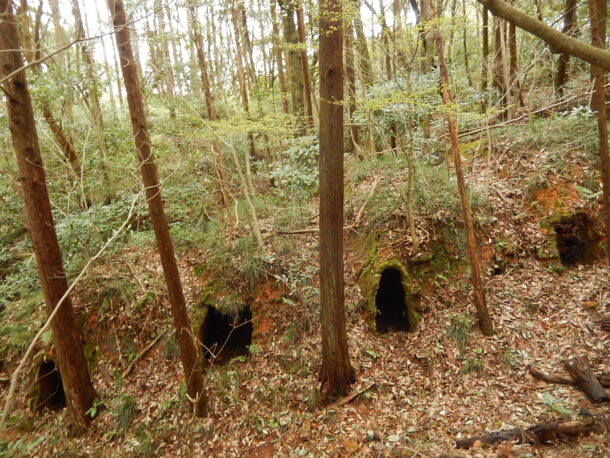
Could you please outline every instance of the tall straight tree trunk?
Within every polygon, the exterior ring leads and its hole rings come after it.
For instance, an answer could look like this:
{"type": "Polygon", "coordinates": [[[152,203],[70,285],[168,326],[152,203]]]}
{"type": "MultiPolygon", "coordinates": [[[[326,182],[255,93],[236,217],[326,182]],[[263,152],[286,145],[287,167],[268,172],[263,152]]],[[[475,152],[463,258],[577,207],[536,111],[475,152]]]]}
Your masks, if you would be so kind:
{"type": "Polygon", "coordinates": [[[179,272],[163,204],[157,171],[151,147],[151,143],[141,90],[127,23],[126,14],[122,0],[108,0],[108,6],[113,22],[127,97],[136,148],[138,152],[139,166],[145,188],[151,221],[155,235],[168,290],[176,335],[186,381],[187,391],[196,416],[205,416],[207,409],[207,398],[205,394],[204,380],[201,369],[202,356],[190,325],[179,272]]]}
{"type": "Polygon", "coordinates": [[[319,66],[320,72],[320,114],[319,137],[320,201],[320,290],[321,311],[322,363],[320,376],[322,399],[329,399],[346,394],[355,377],[350,363],[347,340],[344,297],[343,222],[344,179],[343,174],[343,85],[342,0],[320,0],[319,66]]]}
{"type": "Polygon", "coordinates": [[[313,118],[312,95],[312,89],[310,72],[307,51],[307,46],[305,24],[303,11],[302,0],[298,0],[296,7],[297,25],[300,45],[301,47],[300,53],[304,87],[305,112],[306,124],[309,129],[313,129],[313,118]]]}
{"type": "MultiPolygon", "coordinates": [[[[90,104],[90,109],[93,120],[95,131],[99,142],[103,157],[102,164],[104,168],[104,174],[106,177],[105,168],[105,161],[108,155],[108,148],[104,131],[104,124],[100,102],[99,91],[98,78],[95,71],[93,55],[86,41],[82,41],[80,47],[86,68],[86,73],[88,92],[88,97],[90,104]]],[[[80,10],[79,0],[71,0],[72,4],[72,11],[76,24],[77,38],[81,40],[85,38],[85,29],[80,10]]]]}
{"type": "Polygon", "coordinates": [[[238,14],[238,18],[240,34],[240,40],[242,48],[242,56],[244,68],[246,69],[252,86],[255,87],[258,85],[253,55],[253,46],[248,28],[247,13],[243,1],[239,0],[236,7],[238,14]]]}
{"type": "Polygon", "coordinates": [[[160,54],[161,60],[159,63],[160,68],[165,80],[165,92],[170,108],[170,117],[175,118],[175,83],[169,49],[166,30],[165,29],[165,22],[164,5],[162,4],[162,0],[155,0],[155,12],[157,20],[157,24],[156,33],[158,34],[160,41],[160,54]]]}
{"type": "MultiPolygon", "coordinates": [[[[99,41],[101,42],[103,59],[104,59],[104,66],[106,70],[107,75],[106,76],[108,87],[108,92],[111,104],[112,111],[114,117],[116,117],[117,111],[117,106],[115,97],[113,89],[113,80],[112,63],[109,59],[107,49],[106,42],[104,38],[99,41]]],[[[100,13],[99,7],[99,3],[95,2],[95,10],[97,22],[98,24],[102,24],[102,19],[100,13]]]]}
{"type": "MultiPolygon", "coordinates": [[[[41,157],[32,104],[24,71],[18,73],[4,84],[3,88],[6,99],[10,130],[17,159],[28,229],[31,237],[47,311],[51,314],[68,289],[49,199],[43,161],[41,157]]],[[[51,323],[53,342],[71,419],[78,428],[87,428],[91,419],[86,413],[93,405],[97,395],[92,385],[82,347],[80,331],[68,297],[61,305],[51,323]]],[[[23,67],[19,35],[10,0],[0,0],[0,74],[5,76],[23,67]]]]}
{"type": "Polygon", "coordinates": [[[481,279],[480,266],[473,221],[462,167],[457,128],[457,123],[450,107],[453,106],[453,99],[449,89],[449,77],[444,55],[443,38],[437,25],[436,29],[435,38],[439,64],[441,91],[443,102],[446,107],[446,115],[450,136],[458,187],[464,219],[467,241],[467,247],[471,271],[471,280],[474,292],[474,300],[479,322],[479,327],[484,335],[490,336],[494,333],[487,307],[481,279]]]}
{"type": "MultiPolygon", "coordinates": [[[[240,31],[238,13],[237,9],[234,6],[231,10],[231,15],[235,38],[235,52],[238,75],[239,82],[240,94],[244,111],[248,119],[250,119],[250,113],[248,93],[245,71],[243,61],[244,58],[242,50],[241,35],[240,31]]],[[[248,138],[250,158],[255,159],[257,155],[253,134],[250,130],[247,135],[248,138]]],[[[246,177],[250,178],[249,167],[249,160],[246,160],[246,177]]],[[[250,186],[251,193],[254,194],[254,190],[253,186],[250,186]]]]}
{"type": "MultiPolygon", "coordinates": [[[[434,38],[432,29],[432,25],[434,6],[433,2],[436,0],[421,0],[420,11],[422,23],[423,49],[423,58],[421,64],[421,70],[423,74],[431,72],[434,62],[434,38]]],[[[422,147],[424,154],[430,154],[430,145],[428,140],[431,138],[431,116],[428,114],[423,117],[422,124],[422,128],[423,136],[425,140],[422,147]]]]}
{"type": "Polygon", "coordinates": [[[374,84],[374,76],[371,58],[363,25],[360,9],[360,0],[351,0],[356,9],[356,13],[353,19],[354,30],[356,35],[355,47],[359,55],[360,67],[362,77],[363,85],[366,89],[374,84]]]}
{"type": "Polygon", "coordinates": [[[482,20],[482,67],[481,86],[481,90],[485,92],[488,88],[489,59],[489,11],[487,7],[483,7],[482,20]]]}
{"type": "MultiPolygon", "coordinates": [[[[555,77],[555,93],[560,98],[563,94],[563,88],[568,79],[568,67],[570,56],[568,53],[562,53],[558,59],[557,70],[555,77]]],[[[577,0],[566,0],[565,3],[564,24],[562,32],[568,35],[573,35],[575,30],[577,11],[577,0]]]]}
{"type": "Polygon", "coordinates": [[[280,92],[280,97],[283,111],[285,114],[289,114],[290,110],[288,102],[286,78],[284,70],[283,55],[282,49],[280,45],[279,27],[276,10],[276,0],[270,0],[270,9],[272,25],[272,29],[273,51],[276,62],[280,92]]]}
{"type": "MultiPolygon", "coordinates": [[[[200,26],[198,19],[198,11],[194,0],[189,0],[188,5],[188,15],[192,40],[195,45],[197,58],[205,100],[208,118],[211,122],[217,120],[217,116],[214,104],[214,99],[211,88],[208,71],[206,58],[203,47],[203,41],[200,26]]],[[[219,183],[221,194],[223,207],[227,208],[230,203],[228,191],[226,187],[226,170],[221,148],[216,140],[212,147],[215,160],[216,172],[219,183]]]]}
{"type": "Polygon", "coordinates": [[[288,86],[290,95],[292,114],[299,119],[297,133],[300,135],[306,135],[304,119],[305,111],[304,90],[303,75],[300,54],[297,48],[299,40],[294,15],[295,15],[294,0],[277,0],[281,10],[284,37],[284,41],[288,48],[286,52],[287,56],[288,86]]]}
{"type": "Polygon", "coordinates": [[[462,14],[464,19],[464,23],[462,29],[462,36],[464,59],[464,67],[468,82],[470,87],[472,85],[472,79],[470,74],[469,63],[468,48],[467,44],[468,28],[468,19],[466,5],[466,0],[462,0],[462,14]]]}
{"type": "Polygon", "coordinates": [[[393,77],[393,72],[391,54],[389,40],[390,42],[391,31],[387,24],[385,13],[385,9],[384,5],[383,0],[379,0],[379,4],[380,10],[379,17],[381,21],[381,35],[382,53],[384,57],[385,70],[387,79],[392,81],[393,77]]]}
{"type": "Polygon", "coordinates": [[[356,86],[355,67],[353,47],[354,38],[352,26],[348,21],[344,26],[345,60],[345,75],[347,83],[348,100],[349,100],[348,106],[350,125],[349,129],[350,135],[350,150],[352,151],[359,152],[359,137],[358,126],[354,124],[354,113],[356,110],[356,86]]]}
{"type": "MultiPolygon", "coordinates": [[[[59,145],[66,160],[77,179],[81,179],[81,167],[78,155],[71,139],[63,130],[60,123],[56,119],[52,111],[50,104],[43,94],[37,102],[43,116],[56,141],[59,145]]],[[[32,52],[24,53],[28,62],[33,62],[41,58],[40,45],[40,35],[41,17],[42,10],[39,6],[33,35],[30,22],[26,12],[28,8],[26,0],[21,0],[21,6],[17,15],[23,15],[20,19],[22,36],[29,36],[33,47],[32,52]]],[[[38,75],[40,72],[40,65],[34,65],[33,69],[38,75]]]]}
{"type": "MultiPolygon", "coordinates": [[[[605,72],[601,67],[592,66],[592,72],[594,79],[594,91],[592,107],[597,113],[599,144],[599,153],[601,165],[601,171],[603,187],[603,203],[605,218],[606,240],[610,242],[610,161],[608,149],[608,122],[605,87],[605,72]]],[[[607,12],[605,0],[588,0],[590,21],[591,25],[591,40],[593,45],[600,48],[605,48],[607,12]]],[[[610,265],[610,247],[607,241],[606,253],[610,265]]]]}

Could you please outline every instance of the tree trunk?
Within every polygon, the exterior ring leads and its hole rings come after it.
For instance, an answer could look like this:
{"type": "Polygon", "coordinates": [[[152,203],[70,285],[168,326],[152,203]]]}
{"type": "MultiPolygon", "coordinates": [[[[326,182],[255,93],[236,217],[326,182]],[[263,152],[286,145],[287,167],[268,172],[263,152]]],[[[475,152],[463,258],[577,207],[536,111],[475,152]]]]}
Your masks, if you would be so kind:
{"type": "Polygon", "coordinates": [[[437,27],[435,36],[439,65],[441,90],[443,102],[447,108],[446,114],[450,135],[455,167],[456,176],[463,214],[467,239],[467,247],[471,270],[471,281],[473,288],[475,305],[481,330],[484,335],[490,336],[494,333],[487,307],[481,279],[479,260],[473,221],[462,166],[458,138],[457,124],[450,108],[453,104],[452,96],[449,91],[449,76],[444,57],[443,38],[437,27]]]}
{"type": "MultiPolygon", "coordinates": [[[[95,72],[93,56],[86,41],[82,41],[80,47],[86,67],[86,74],[88,90],[88,98],[90,102],[90,109],[97,138],[99,142],[103,157],[102,164],[104,176],[107,177],[105,170],[105,161],[108,156],[108,148],[104,132],[104,124],[99,96],[99,91],[98,78],[95,72]]],[[[79,0],[72,0],[72,12],[76,23],[77,39],[81,40],[85,38],[85,30],[79,6],[79,0]]]]}
{"type": "MultiPolygon", "coordinates": [[[[52,112],[50,104],[43,95],[38,102],[43,117],[61,149],[76,178],[81,180],[81,168],[78,155],[71,139],[63,130],[60,124],[55,118],[52,112]]],[[[39,7],[37,14],[37,19],[34,29],[32,45],[36,48],[32,49],[32,53],[25,53],[26,59],[29,63],[41,59],[40,42],[40,17],[43,10],[39,7]]],[[[21,18],[21,27],[23,36],[29,35],[32,38],[31,28],[29,20],[27,16],[21,18]],[[27,33],[23,32],[27,29],[27,33]]],[[[27,9],[27,4],[25,0],[22,0],[19,14],[23,14],[27,9]]],[[[38,75],[40,72],[40,65],[34,65],[33,69],[38,75]]]]}
{"type": "Polygon", "coordinates": [[[581,435],[588,434],[594,430],[597,425],[596,419],[591,419],[584,421],[565,421],[537,424],[526,429],[518,428],[496,432],[487,433],[481,436],[478,436],[456,440],[456,448],[461,449],[469,449],[475,446],[475,443],[486,444],[495,444],[510,440],[516,441],[517,443],[544,444],[551,442],[563,437],[570,436],[575,437],[581,435]]]}
{"type": "MultiPolygon", "coordinates": [[[[38,267],[38,271],[48,313],[52,313],[56,306],[67,290],[68,286],[62,263],[60,248],[57,238],[49,199],[43,162],[41,156],[32,105],[24,70],[5,83],[3,87],[6,99],[10,130],[17,160],[27,222],[38,267]]],[[[86,429],[91,419],[87,414],[97,396],[90,379],[86,360],[82,349],[80,330],[74,316],[70,300],[66,298],[52,321],[53,342],[66,396],[70,417],[77,427],[86,429]]],[[[0,0],[0,70],[3,77],[24,66],[16,23],[9,0],[0,0]]]]}
{"type": "MultiPolygon", "coordinates": [[[[557,96],[560,97],[563,95],[563,87],[568,79],[568,67],[570,56],[568,53],[563,53],[559,56],[557,70],[555,77],[555,91],[557,96]]],[[[577,15],[577,0],[566,0],[565,4],[564,25],[562,32],[567,35],[572,36],[575,30],[577,15]]]]}
{"type": "Polygon", "coordinates": [[[485,7],[483,8],[482,27],[482,66],[481,91],[487,91],[488,87],[489,59],[489,10],[485,7]]]}
{"type": "Polygon", "coordinates": [[[284,39],[285,43],[289,46],[287,53],[288,86],[291,100],[292,114],[299,119],[298,134],[305,135],[305,126],[303,117],[305,113],[304,88],[303,75],[300,54],[297,48],[299,40],[294,17],[294,0],[277,0],[282,12],[282,16],[284,39]]]}
{"type": "Polygon", "coordinates": [[[299,2],[296,7],[297,25],[300,45],[301,47],[300,53],[304,87],[305,110],[306,124],[309,129],[313,129],[313,119],[312,92],[311,79],[307,53],[307,46],[305,26],[303,11],[302,1],[298,0],[299,2]]]}
{"type": "Polygon", "coordinates": [[[390,45],[390,41],[391,31],[388,26],[385,15],[385,8],[383,2],[383,0],[379,0],[379,4],[380,8],[379,18],[381,22],[381,52],[384,58],[386,76],[389,81],[393,79],[393,72],[391,54],[390,45]]]}
{"type": "Polygon", "coordinates": [[[151,143],[137,71],[130,39],[125,10],[122,0],[108,0],[108,6],[112,18],[116,36],[117,48],[121,63],[134,137],[139,160],[139,166],[146,192],[151,221],[155,235],[168,289],[175,330],[185,376],[188,396],[193,404],[195,415],[205,416],[207,408],[207,399],[205,393],[203,376],[201,370],[202,359],[199,347],[190,326],[185,300],[163,203],[156,166],[151,148],[151,143]]]}
{"type": "Polygon", "coordinates": [[[322,363],[320,376],[322,398],[326,400],[345,395],[354,379],[349,357],[347,339],[344,300],[343,225],[344,174],[343,169],[343,101],[342,10],[341,0],[320,0],[319,60],[320,82],[319,168],[320,172],[320,289],[322,346],[322,363]]]}
{"type": "Polygon", "coordinates": [[[283,53],[280,44],[278,18],[277,20],[276,7],[276,0],[270,0],[270,7],[272,26],[273,54],[274,54],[276,62],[280,91],[280,97],[283,111],[285,114],[289,114],[290,110],[288,102],[286,78],[285,76],[283,60],[283,53]]]}
{"type": "Polygon", "coordinates": [[[159,69],[163,74],[165,81],[165,90],[166,98],[168,102],[170,110],[170,117],[175,119],[175,84],[172,65],[171,63],[166,31],[165,30],[165,22],[164,7],[161,0],[156,0],[154,5],[157,22],[156,34],[159,36],[160,42],[160,54],[161,60],[159,63],[159,69]]]}
{"type": "MultiPolygon", "coordinates": [[[[606,241],[610,241],[610,161],[608,149],[608,122],[605,87],[605,73],[603,68],[592,66],[592,74],[594,78],[594,93],[592,101],[592,109],[597,112],[599,147],[598,151],[600,157],[603,188],[603,205],[605,216],[606,241]]],[[[605,0],[588,0],[591,26],[591,38],[593,46],[603,48],[605,44],[606,30],[606,4],[605,0]]],[[[610,247],[606,247],[607,262],[610,264],[610,247]]]]}
{"type": "Polygon", "coordinates": [[[357,152],[359,151],[359,136],[358,127],[354,123],[354,113],[356,110],[356,88],[355,67],[353,47],[354,36],[351,24],[347,23],[345,26],[344,34],[345,50],[345,77],[347,82],[349,119],[350,123],[349,131],[350,133],[350,150],[357,152]]]}
{"type": "MultiPolygon", "coordinates": [[[[187,13],[189,17],[191,36],[195,46],[205,100],[208,118],[211,122],[217,120],[217,116],[214,104],[214,99],[211,88],[208,71],[206,58],[203,47],[203,43],[196,5],[193,0],[189,0],[187,13]]],[[[215,140],[212,147],[216,166],[216,171],[219,183],[221,194],[223,207],[228,207],[230,203],[229,198],[228,191],[226,187],[226,170],[221,148],[215,140]]]]}
{"type": "Polygon", "coordinates": [[[567,53],[572,56],[577,57],[595,66],[600,67],[610,72],[610,52],[588,44],[562,33],[538,20],[535,19],[500,0],[476,0],[480,3],[488,8],[493,14],[513,23],[517,26],[543,40],[551,46],[554,52],[561,53],[567,53]]]}
{"type": "MultiPolygon", "coordinates": [[[[238,73],[240,92],[243,108],[248,119],[250,119],[250,112],[246,76],[243,63],[242,45],[240,37],[241,35],[240,31],[238,13],[234,6],[231,10],[232,23],[234,31],[235,41],[236,64],[238,73]]],[[[247,135],[248,138],[250,158],[256,158],[257,156],[253,133],[249,131],[247,135]]],[[[250,190],[254,195],[254,189],[250,182],[250,190]]],[[[249,164],[247,160],[245,164],[249,164]]],[[[248,172],[246,176],[250,176],[248,172]]]]}
{"type": "Polygon", "coordinates": [[[353,20],[354,29],[356,34],[355,47],[359,54],[360,68],[364,88],[367,88],[374,84],[374,76],[370,54],[360,12],[360,0],[352,0],[353,4],[357,9],[356,14],[353,20]]]}
{"type": "Polygon", "coordinates": [[[464,67],[468,82],[471,87],[472,85],[472,79],[470,73],[469,65],[468,48],[467,42],[468,28],[468,19],[466,7],[466,0],[462,0],[462,11],[464,23],[462,29],[462,38],[464,58],[464,67]]]}

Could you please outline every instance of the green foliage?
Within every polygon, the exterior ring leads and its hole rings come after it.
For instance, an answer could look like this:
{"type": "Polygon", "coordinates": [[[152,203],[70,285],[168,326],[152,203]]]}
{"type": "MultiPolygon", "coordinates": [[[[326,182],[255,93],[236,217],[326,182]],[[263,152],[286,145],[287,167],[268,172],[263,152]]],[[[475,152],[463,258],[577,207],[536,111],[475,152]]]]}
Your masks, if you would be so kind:
{"type": "Polygon", "coordinates": [[[510,141],[510,150],[519,151],[540,150],[545,149],[559,154],[549,156],[551,162],[546,165],[557,171],[557,161],[561,160],[565,154],[574,150],[584,150],[590,160],[596,159],[595,154],[597,150],[597,140],[596,123],[594,115],[587,107],[580,106],[566,112],[553,115],[549,118],[538,118],[516,128],[507,128],[501,129],[493,135],[504,136],[510,141]]]}
{"type": "Polygon", "coordinates": [[[35,454],[35,450],[47,439],[43,436],[40,436],[32,440],[30,440],[24,437],[20,438],[15,441],[10,441],[0,440],[0,457],[23,457],[32,456],[35,454]]]}
{"type": "Polygon", "coordinates": [[[128,395],[121,395],[118,400],[118,404],[113,411],[113,414],[116,420],[119,431],[125,431],[133,419],[136,412],[135,401],[133,397],[128,395]]]}
{"type": "Polygon", "coordinates": [[[462,367],[462,373],[466,375],[471,373],[475,373],[477,374],[482,372],[484,368],[484,365],[482,360],[478,358],[474,357],[470,357],[465,360],[462,367]]]}
{"type": "Polygon", "coordinates": [[[543,396],[542,403],[550,410],[558,413],[562,415],[573,415],[574,412],[566,408],[561,401],[556,399],[549,393],[545,392],[542,396],[543,396]]]}
{"type": "Polygon", "coordinates": [[[270,175],[277,187],[277,193],[285,197],[293,199],[303,199],[311,196],[316,192],[318,183],[318,155],[319,147],[317,141],[317,137],[310,136],[296,138],[291,147],[278,153],[278,158],[272,165],[270,175]]]}
{"type": "Polygon", "coordinates": [[[461,351],[464,351],[469,341],[473,324],[471,318],[466,315],[460,314],[461,315],[456,314],[450,317],[450,326],[447,334],[454,340],[461,351]]]}

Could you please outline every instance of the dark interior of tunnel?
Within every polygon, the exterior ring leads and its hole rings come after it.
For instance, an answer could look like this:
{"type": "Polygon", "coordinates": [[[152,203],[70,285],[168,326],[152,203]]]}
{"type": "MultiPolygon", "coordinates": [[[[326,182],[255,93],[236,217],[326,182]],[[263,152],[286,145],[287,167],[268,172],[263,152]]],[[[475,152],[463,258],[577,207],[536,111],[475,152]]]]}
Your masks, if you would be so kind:
{"type": "Polygon", "coordinates": [[[53,410],[59,410],[66,407],[66,399],[61,376],[53,360],[45,360],[39,367],[37,376],[38,392],[38,396],[35,408],[40,411],[46,408],[53,410]]]}
{"type": "Polygon", "coordinates": [[[410,329],[405,300],[405,293],[402,281],[402,274],[398,269],[392,268],[388,268],[382,272],[375,302],[377,311],[376,316],[376,328],[379,333],[386,333],[392,331],[409,331],[410,329]]]}
{"type": "Polygon", "coordinates": [[[248,355],[252,339],[253,326],[252,325],[252,313],[249,307],[245,307],[235,314],[224,314],[214,307],[210,307],[200,330],[200,339],[204,346],[204,356],[206,360],[216,365],[225,363],[235,357],[248,355]]]}
{"type": "Polygon", "coordinates": [[[572,266],[580,264],[591,264],[595,259],[595,248],[596,240],[592,232],[591,222],[587,215],[583,213],[576,213],[575,215],[562,217],[560,221],[554,224],[554,228],[556,235],[556,244],[562,265],[567,266],[572,266]]]}

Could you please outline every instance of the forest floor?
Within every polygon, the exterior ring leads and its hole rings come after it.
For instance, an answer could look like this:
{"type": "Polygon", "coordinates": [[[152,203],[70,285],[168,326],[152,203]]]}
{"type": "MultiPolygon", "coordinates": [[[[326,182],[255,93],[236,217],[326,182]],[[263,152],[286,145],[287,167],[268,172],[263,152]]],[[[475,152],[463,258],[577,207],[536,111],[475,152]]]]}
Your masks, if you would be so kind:
{"type": "MultiPolygon", "coordinates": [[[[594,405],[575,387],[548,384],[531,378],[527,369],[530,363],[548,373],[562,373],[562,359],[586,354],[596,371],[610,371],[610,335],[599,328],[600,317],[610,315],[610,273],[599,255],[594,263],[566,268],[555,262],[536,258],[536,250],[552,235],[541,226],[558,200],[570,211],[595,208],[590,199],[574,191],[574,184],[590,173],[578,152],[566,153],[567,174],[549,173],[541,178],[547,185],[533,191],[531,198],[524,199],[524,183],[549,160],[550,151],[524,151],[517,155],[499,141],[493,156],[468,163],[468,182],[486,189],[493,219],[479,231],[483,253],[496,245],[498,239],[509,240],[515,246],[513,256],[504,260],[501,271],[484,276],[485,291],[496,333],[492,338],[483,338],[471,319],[463,329],[456,318],[474,316],[469,290],[463,286],[468,273],[459,273],[460,281],[440,283],[425,293],[422,303],[427,309],[416,332],[374,333],[358,309],[348,305],[348,333],[351,361],[358,377],[353,392],[365,391],[339,408],[319,408],[317,398],[320,340],[316,317],[317,303],[305,304],[305,312],[295,307],[267,308],[267,318],[254,318],[258,332],[249,356],[209,370],[210,418],[192,419],[180,387],[182,372],[178,359],[169,356],[165,337],[135,365],[133,372],[119,382],[111,374],[126,367],[129,361],[101,361],[93,382],[109,409],[100,412],[87,435],[73,437],[66,431],[67,411],[46,412],[36,418],[24,410],[18,411],[32,420],[28,433],[15,427],[14,435],[31,456],[291,456],[541,456],[572,457],[610,455],[610,434],[598,432],[573,442],[539,446],[506,444],[463,451],[454,449],[456,438],[578,416],[581,409],[609,419],[610,405],[594,405]],[[294,320],[304,320],[298,332],[294,330],[294,320]]],[[[195,250],[180,258],[189,304],[197,302],[203,280],[193,273],[196,266],[206,263],[205,253],[195,250]]],[[[162,330],[170,330],[170,319],[164,311],[158,324],[147,330],[146,314],[122,318],[125,327],[143,329],[136,348],[143,349],[162,330]]],[[[317,261],[316,234],[288,235],[298,250],[299,264],[315,266],[317,261]]],[[[99,267],[109,274],[127,258],[152,272],[161,272],[153,251],[143,253],[131,248],[112,264],[99,267]]],[[[354,253],[347,249],[347,304],[356,304],[363,300],[355,278],[354,253]]],[[[401,228],[385,228],[393,233],[392,247],[406,246],[408,237],[401,228]]],[[[274,296],[282,291],[270,280],[261,295],[274,296]]],[[[493,257],[483,255],[485,272],[493,271],[493,257]]],[[[346,232],[348,248],[351,231],[346,232]]]]}

